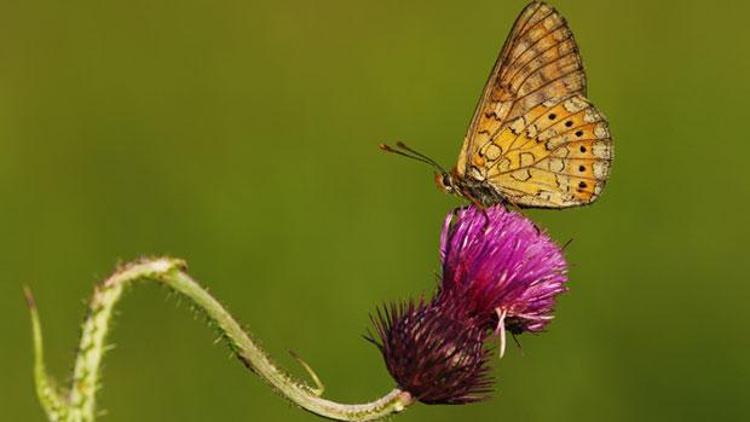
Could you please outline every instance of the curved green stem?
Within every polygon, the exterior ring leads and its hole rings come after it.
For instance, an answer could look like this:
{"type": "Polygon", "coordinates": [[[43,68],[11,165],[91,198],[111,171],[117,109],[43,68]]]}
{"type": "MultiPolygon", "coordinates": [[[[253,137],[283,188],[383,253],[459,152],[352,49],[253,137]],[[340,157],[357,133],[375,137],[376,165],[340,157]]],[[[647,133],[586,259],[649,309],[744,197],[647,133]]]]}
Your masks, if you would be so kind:
{"type": "Polygon", "coordinates": [[[32,329],[34,353],[35,357],[34,362],[34,377],[37,396],[50,421],[61,421],[66,419],[68,415],[68,406],[55,386],[55,384],[51,377],[47,374],[44,362],[42,334],[41,327],[35,302],[30,290],[24,286],[24,292],[31,316],[32,329]]]}
{"type": "MultiPolygon", "coordinates": [[[[247,367],[266,381],[284,397],[309,412],[332,419],[347,421],[365,421],[378,419],[403,410],[414,401],[409,393],[395,389],[378,400],[362,404],[343,404],[321,398],[320,389],[311,387],[297,380],[279,368],[241,327],[222,305],[185,272],[185,263],[180,260],[168,258],[144,260],[121,267],[110,277],[94,289],[87,317],[83,325],[81,341],[75,363],[71,388],[67,398],[60,397],[45,370],[43,360],[41,332],[34,302],[29,292],[27,296],[31,312],[35,351],[35,381],[40,402],[51,421],[94,421],[96,405],[95,397],[98,387],[101,361],[106,350],[105,342],[113,309],[121,296],[124,287],[137,280],[151,280],[163,283],[192,301],[218,328],[232,350],[247,367]]],[[[313,370],[304,364],[309,373],[314,374],[313,370]]]]}

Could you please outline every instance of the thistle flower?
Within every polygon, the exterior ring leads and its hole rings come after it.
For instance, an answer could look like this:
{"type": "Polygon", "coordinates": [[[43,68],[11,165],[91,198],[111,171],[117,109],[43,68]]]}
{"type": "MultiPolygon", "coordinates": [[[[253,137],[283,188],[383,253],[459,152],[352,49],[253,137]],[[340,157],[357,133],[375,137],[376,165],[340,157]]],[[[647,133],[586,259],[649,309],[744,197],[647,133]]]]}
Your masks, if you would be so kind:
{"type": "Polygon", "coordinates": [[[500,356],[504,354],[506,330],[514,334],[542,331],[552,318],[555,296],[565,291],[566,263],[559,247],[526,218],[499,205],[482,210],[472,206],[449,214],[444,223],[440,244],[442,279],[436,296],[430,301],[408,302],[383,308],[373,319],[377,339],[371,335],[367,338],[380,349],[388,370],[403,391],[420,401],[427,403],[459,404],[482,400],[491,392],[492,384],[488,367],[488,351],[484,342],[494,333],[500,337],[500,356]]]}
{"type": "Polygon", "coordinates": [[[477,324],[463,312],[457,301],[434,301],[428,304],[421,300],[416,303],[412,301],[379,309],[376,317],[372,318],[378,339],[371,335],[366,338],[379,348],[383,356],[388,370],[401,389],[423,403],[460,404],[478,401],[488,397],[494,383],[489,375],[489,354],[483,344],[489,332],[477,324]]]}
{"type": "Polygon", "coordinates": [[[551,319],[556,295],[566,291],[566,262],[559,247],[530,221],[521,215],[507,210],[502,205],[480,210],[472,205],[447,216],[441,236],[440,249],[442,264],[442,281],[439,294],[464,297],[470,313],[488,327],[494,327],[503,338],[506,329],[514,334],[542,331],[551,319]]]}

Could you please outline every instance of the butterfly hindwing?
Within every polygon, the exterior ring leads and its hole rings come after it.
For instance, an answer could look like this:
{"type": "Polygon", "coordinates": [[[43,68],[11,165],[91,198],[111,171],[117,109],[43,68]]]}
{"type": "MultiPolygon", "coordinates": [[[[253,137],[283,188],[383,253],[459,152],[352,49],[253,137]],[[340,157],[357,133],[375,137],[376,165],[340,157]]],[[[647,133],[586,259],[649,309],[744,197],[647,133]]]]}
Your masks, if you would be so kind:
{"type": "Polygon", "coordinates": [[[511,202],[525,206],[562,208],[590,203],[599,195],[607,180],[612,154],[611,138],[606,120],[596,108],[582,97],[575,96],[556,103],[546,103],[538,106],[524,116],[517,118],[476,154],[475,164],[482,164],[483,177],[511,202]]]}

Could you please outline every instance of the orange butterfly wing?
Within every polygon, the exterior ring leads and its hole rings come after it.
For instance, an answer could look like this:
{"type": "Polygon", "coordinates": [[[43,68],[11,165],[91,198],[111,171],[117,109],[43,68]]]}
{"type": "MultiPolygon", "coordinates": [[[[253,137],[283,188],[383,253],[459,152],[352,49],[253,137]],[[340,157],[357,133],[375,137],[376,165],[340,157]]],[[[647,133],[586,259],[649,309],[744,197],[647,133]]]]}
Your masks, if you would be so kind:
{"type": "Polygon", "coordinates": [[[559,208],[588,204],[597,198],[606,183],[613,154],[612,142],[606,119],[586,97],[586,81],[582,62],[575,39],[564,18],[553,8],[541,2],[532,2],[521,12],[508,37],[486,85],[465,138],[456,169],[459,177],[488,183],[510,202],[523,206],[559,208]]]}

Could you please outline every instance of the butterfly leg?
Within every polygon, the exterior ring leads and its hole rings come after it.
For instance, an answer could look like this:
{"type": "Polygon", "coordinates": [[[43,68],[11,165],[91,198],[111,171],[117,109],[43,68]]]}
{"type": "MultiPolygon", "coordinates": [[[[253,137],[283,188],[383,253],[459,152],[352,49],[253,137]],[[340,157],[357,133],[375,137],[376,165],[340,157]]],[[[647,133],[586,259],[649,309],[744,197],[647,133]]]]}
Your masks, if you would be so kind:
{"type": "Polygon", "coordinates": [[[508,211],[514,211],[520,214],[524,213],[523,212],[522,208],[514,201],[510,198],[504,197],[502,203],[508,211]]]}
{"type": "Polygon", "coordinates": [[[491,222],[489,216],[485,207],[479,207],[480,212],[481,211],[484,218],[484,225],[483,229],[486,231],[491,222]]]}
{"type": "Polygon", "coordinates": [[[485,224],[484,228],[486,229],[489,224],[490,224],[490,220],[486,210],[488,207],[483,203],[476,197],[472,195],[467,195],[465,194],[464,196],[469,199],[476,208],[481,211],[483,216],[485,220],[485,224]]]}
{"type": "Polygon", "coordinates": [[[459,213],[469,208],[467,207],[469,206],[460,206],[455,208],[451,211],[452,217],[452,221],[454,221],[458,219],[459,217],[459,213]]]}
{"type": "MultiPolygon", "coordinates": [[[[515,202],[508,198],[503,198],[504,200],[502,204],[504,205],[507,211],[515,212],[520,215],[525,216],[523,209],[515,202]]],[[[533,223],[534,227],[538,234],[542,234],[543,231],[533,220],[529,219],[533,223]]]]}

